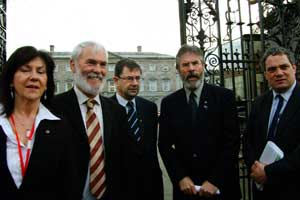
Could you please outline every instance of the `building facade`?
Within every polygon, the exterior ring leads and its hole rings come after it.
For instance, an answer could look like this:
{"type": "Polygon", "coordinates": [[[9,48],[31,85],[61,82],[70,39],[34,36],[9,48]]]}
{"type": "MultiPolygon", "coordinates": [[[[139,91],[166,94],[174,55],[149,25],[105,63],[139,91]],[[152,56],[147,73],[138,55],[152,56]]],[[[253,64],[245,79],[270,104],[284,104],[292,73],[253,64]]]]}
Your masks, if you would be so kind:
{"type": "MultiPolygon", "coordinates": [[[[142,77],[141,82],[140,91],[139,95],[155,103],[160,107],[160,102],[163,97],[178,89],[182,87],[182,83],[178,74],[176,70],[175,63],[175,57],[169,55],[149,52],[142,52],[142,47],[138,45],[137,52],[108,52],[109,56],[107,68],[108,73],[106,79],[102,94],[108,97],[112,96],[116,91],[113,80],[115,64],[122,58],[129,58],[135,60],[142,68],[142,77]]],[[[71,56],[71,52],[58,52],[54,51],[54,47],[52,44],[50,47],[50,52],[56,64],[55,74],[56,94],[61,93],[66,91],[73,87],[73,76],[71,71],[69,62],[71,56]]]]}

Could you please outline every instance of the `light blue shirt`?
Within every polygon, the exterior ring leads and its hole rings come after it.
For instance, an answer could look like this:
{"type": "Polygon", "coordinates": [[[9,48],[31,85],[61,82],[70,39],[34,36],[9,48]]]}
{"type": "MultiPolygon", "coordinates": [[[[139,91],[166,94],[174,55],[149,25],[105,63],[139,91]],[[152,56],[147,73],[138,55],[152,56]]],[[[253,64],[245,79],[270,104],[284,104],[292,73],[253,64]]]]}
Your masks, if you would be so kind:
{"type": "MultiPolygon", "coordinates": [[[[124,98],[117,93],[116,92],[116,96],[118,103],[124,107],[125,107],[126,111],[127,114],[128,112],[128,107],[127,106],[128,100],[124,98]]],[[[135,111],[136,111],[136,105],[135,98],[134,98],[130,101],[133,102],[135,111]]]]}
{"type": "Polygon", "coordinates": [[[296,85],[296,80],[293,84],[286,92],[282,93],[276,93],[273,89],[273,98],[271,110],[270,117],[269,115],[268,131],[269,133],[269,129],[272,122],[273,117],[275,113],[277,106],[279,102],[279,99],[275,97],[277,96],[275,95],[281,95],[283,98],[284,99],[282,108],[281,109],[279,115],[279,119],[286,106],[289,99],[292,94],[293,91],[296,85]]]}

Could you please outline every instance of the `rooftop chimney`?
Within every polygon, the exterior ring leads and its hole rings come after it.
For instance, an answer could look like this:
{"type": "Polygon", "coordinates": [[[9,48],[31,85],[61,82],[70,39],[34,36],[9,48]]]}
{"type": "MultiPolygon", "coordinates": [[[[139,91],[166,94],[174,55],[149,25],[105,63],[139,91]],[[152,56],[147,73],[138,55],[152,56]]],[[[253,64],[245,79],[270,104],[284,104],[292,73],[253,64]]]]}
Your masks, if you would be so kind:
{"type": "Polygon", "coordinates": [[[138,45],[140,46],[137,46],[137,52],[140,53],[142,52],[142,46],[138,45]]]}
{"type": "Polygon", "coordinates": [[[54,45],[50,45],[50,53],[53,53],[54,51],[54,45]]]}

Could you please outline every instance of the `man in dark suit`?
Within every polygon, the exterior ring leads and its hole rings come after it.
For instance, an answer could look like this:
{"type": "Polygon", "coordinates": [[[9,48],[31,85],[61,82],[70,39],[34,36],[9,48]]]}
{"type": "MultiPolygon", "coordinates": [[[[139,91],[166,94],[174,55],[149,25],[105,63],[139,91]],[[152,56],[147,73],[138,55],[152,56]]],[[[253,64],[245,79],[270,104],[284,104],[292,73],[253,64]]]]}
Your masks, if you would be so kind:
{"type": "Polygon", "coordinates": [[[240,199],[240,194],[238,168],[239,134],[236,113],[235,99],[232,91],[222,88],[204,83],[204,68],[205,64],[199,48],[195,46],[183,45],[179,50],[176,57],[176,67],[183,82],[183,88],[169,95],[162,100],[161,107],[161,112],[159,120],[159,150],[173,185],[173,200],[204,199],[240,199]],[[201,185],[201,189],[197,188],[201,185]]]}
{"type": "Polygon", "coordinates": [[[127,181],[125,176],[127,176],[126,155],[126,151],[124,143],[128,130],[126,114],[123,108],[110,99],[104,97],[99,95],[103,84],[102,82],[107,72],[107,61],[108,57],[107,52],[102,45],[88,41],[79,44],[74,48],[70,62],[70,66],[74,76],[74,88],[62,94],[58,95],[53,103],[53,108],[67,118],[72,125],[77,137],[76,139],[79,151],[74,153],[78,154],[80,182],[83,198],[85,200],[92,200],[96,199],[107,200],[112,200],[123,199],[125,195],[123,189],[127,181]],[[93,110],[96,115],[97,122],[95,134],[91,137],[88,133],[87,127],[92,123],[87,121],[89,109],[93,110]],[[87,105],[90,98],[94,105],[94,108],[89,108],[87,105]],[[92,179],[94,172],[98,174],[92,179]],[[91,142],[98,137],[97,141],[91,142]],[[94,159],[94,155],[99,156],[94,159]]]}
{"type": "Polygon", "coordinates": [[[259,191],[255,184],[253,187],[253,195],[255,200],[260,199],[275,199],[280,200],[291,199],[295,199],[299,198],[299,194],[298,190],[300,187],[299,178],[300,180],[300,116],[300,88],[295,78],[296,69],[295,60],[291,52],[281,47],[274,47],[267,50],[262,60],[262,64],[265,70],[264,75],[267,80],[271,90],[256,99],[252,107],[248,123],[247,131],[245,135],[245,150],[244,154],[246,163],[249,167],[250,175],[255,182],[263,186],[259,191]],[[268,140],[272,141],[285,153],[283,158],[268,165],[258,161],[268,140]]]}
{"type": "Polygon", "coordinates": [[[130,135],[128,143],[129,153],[128,157],[129,169],[129,176],[128,189],[131,200],[163,200],[163,188],[162,173],[159,165],[157,151],[157,128],[158,116],[156,104],[138,96],[139,89],[142,71],[140,66],[135,61],[128,59],[121,59],[115,66],[114,82],[117,90],[117,93],[112,98],[125,108],[128,114],[128,121],[130,128],[129,135],[130,135]]]}

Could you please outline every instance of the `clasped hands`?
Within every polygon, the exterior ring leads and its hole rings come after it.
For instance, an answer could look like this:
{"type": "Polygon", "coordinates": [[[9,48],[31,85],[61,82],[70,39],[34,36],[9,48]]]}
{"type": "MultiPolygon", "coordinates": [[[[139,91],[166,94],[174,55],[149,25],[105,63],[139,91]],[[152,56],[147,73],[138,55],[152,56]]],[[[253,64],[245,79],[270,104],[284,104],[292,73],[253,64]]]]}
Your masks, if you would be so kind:
{"type": "Polygon", "coordinates": [[[201,196],[210,197],[217,194],[218,188],[208,181],[203,182],[202,186],[201,184],[201,188],[198,193],[193,182],[190,177],[185,177],[179,181],[179,187],[182,192],[187,195],[197,195],[197,193],[201,196]]]}

